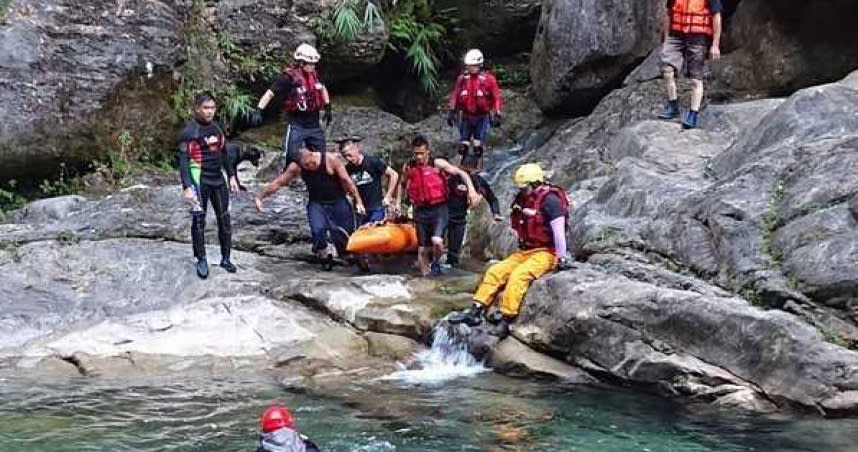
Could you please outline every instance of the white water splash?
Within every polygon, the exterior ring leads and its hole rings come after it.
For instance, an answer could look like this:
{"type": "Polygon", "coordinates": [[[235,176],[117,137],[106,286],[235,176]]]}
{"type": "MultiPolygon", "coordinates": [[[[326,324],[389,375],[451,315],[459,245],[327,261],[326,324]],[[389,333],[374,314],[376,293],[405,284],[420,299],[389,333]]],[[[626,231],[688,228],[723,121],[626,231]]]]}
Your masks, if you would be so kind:
{"type": "Polygon", "coordinates": [[[443,323],[434,330],[432,348],[419,352],[415,355],[415,364],[410,368],[405,368],[380,378],[380,380],[395,380],[410,384],[420,384],[427,385],[440,384],[449,380],[462,377],[470,377],[489,370],[482,363],[469,353],[466,339],[468,332],[467,326],[451,327],[443,323]]]}

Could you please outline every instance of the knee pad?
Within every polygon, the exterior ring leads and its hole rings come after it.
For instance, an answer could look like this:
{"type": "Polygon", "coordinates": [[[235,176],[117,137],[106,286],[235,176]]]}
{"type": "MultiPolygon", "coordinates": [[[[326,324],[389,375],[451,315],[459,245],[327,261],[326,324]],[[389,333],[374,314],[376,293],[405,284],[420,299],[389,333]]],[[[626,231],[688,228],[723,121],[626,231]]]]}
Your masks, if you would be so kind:
{"type": "Polygon", "coordinates": [[[672,80],[675,76],[675,70],[672,66],[668,65],[665,65],[662,69],[662,75],[665,79],[672,80]]]}
{"type": "Polygon", "coordinates": [[[432,237],[431,239],[431,243],[436,246],[443,246],[443,238],[441,237],[432,237]]]}

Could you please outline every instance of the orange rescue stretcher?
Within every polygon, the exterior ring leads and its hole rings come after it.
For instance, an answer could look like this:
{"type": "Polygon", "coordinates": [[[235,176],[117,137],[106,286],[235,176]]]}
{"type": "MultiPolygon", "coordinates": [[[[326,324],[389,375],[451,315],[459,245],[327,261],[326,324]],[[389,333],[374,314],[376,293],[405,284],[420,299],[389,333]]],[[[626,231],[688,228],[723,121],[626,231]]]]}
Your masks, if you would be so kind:
{"type": "Polygon", "coordinates": [[[416,251],[418,247],[418,241],[415,227],[408,223],[378,223],[363,226],[350,235],[346,250],[351,253],[369,255],[398,254],[416,251]]]}

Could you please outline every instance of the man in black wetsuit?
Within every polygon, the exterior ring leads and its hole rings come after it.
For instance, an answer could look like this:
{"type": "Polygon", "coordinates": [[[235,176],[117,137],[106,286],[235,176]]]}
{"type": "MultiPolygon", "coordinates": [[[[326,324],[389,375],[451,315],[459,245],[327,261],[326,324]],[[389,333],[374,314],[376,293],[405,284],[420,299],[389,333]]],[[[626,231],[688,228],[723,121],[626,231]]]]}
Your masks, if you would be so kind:
{"type": "Polygon", "coordinates": [[[194,257],[197,257],[196,272],[200,278],[207,279],[209,271],[206,258],[205,239],[205,228],[207,207],[210,200],[216,216],[221,254],[220,266],[229,272],[235,272],[236,268],[230,261],[231,239],[231,227],[229,211],[229,191],[237,192],[238,186],[233,167],[225,151],[226,140],[223,131],[213,119],[216,111],[216,102],[211,92],[203,92],[196,95],[194,100],[195,117],[187,123],[179,136],[179,145],[177,157],[181,181],[184,191],[184,198],[191,206],[192,223],[191,230],[194,257]],[[223,171],[229,177],[229,190],[224,180],[223,171]]]}
{"type": "MultiPolygon", "coordinates": [[[[469,209],[468,198],[468,188],[460,176],[451,176],[447,179],[449,196],[447,201],[448,211],[447,236],[447,254],[446,263],[451,267],[458,267],[460,262],[459,258],[464,240],[467,224],[467,214],[469,209]]],[[[470,175],[471,180],[475,189],[487,202],[493,215],[494,221],[498,222],[502,220],[499,203],[488,182],[478,173],[479,161],[482,157],[473,153],[463,155],[460,168],[470,175]]]]}
{"type": "Polygon", "coordinates": [[[324,260],[329,262],[338,255],[344,255],[349,234],[354,230],[355,220],[351,205],[346,197],[346,192],[354,199],[355,212],[359,215],[364,215],[366,211],[358,190],[338,155],[326,153],[324,149],[318,150],[311,145],[307,145],[277,178],[265,186],[261,192],[253,201],[257,210],[262,211],[264,200],[272,196],[282,187],[289,185],[293,179],[299,176],[303,179],[308,189],[309,199],[307,210],[313,245],[312,250],[324,260]],[[328,233],[330,237],[336,252],[332,248],[328,240],[328,233]]]}
{"type": "Polygon", "coordinates": [[[324,111],[321,118],[328,126],[332,119],[332,109],[330,96],[315,67],[321,58],[317,50],[309,44],[300,44],[293,55],[294,64],[286,68],[270,89],[267,90],[259,101],[251,122],[257,125],[262,123],[262,112],[274,97],[280,95],[284,96],[283,107],[288,116],[283,148],[284,165],[288,165],[292,161],[296,160],[298,151],[306,145],[312,146],[316,149],[326,149],[325,136],[320,124],[320,112],[324,111]]]}

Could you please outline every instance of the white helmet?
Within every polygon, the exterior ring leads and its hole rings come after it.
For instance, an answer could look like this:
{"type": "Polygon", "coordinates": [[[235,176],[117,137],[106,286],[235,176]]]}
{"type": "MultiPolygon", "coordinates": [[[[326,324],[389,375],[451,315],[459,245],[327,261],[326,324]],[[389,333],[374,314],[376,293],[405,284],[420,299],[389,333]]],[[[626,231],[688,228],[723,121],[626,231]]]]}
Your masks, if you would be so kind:
{"type": "Polygon", "coordinates": [[[482,65],[484,61],[484,57],[482,53],[479,49],[470,49],[465,55],[464,60],[464,64],[468,66],[475,66],[482,65]]]}
{"type": "Polygon", "coordinates": [[[316,48],[311,45],[305,43],[301,43],[296,49],[293,56],[294,60],[299,61],[303,61],[312,64],[318,63],[321,57],[316,48]]]}

